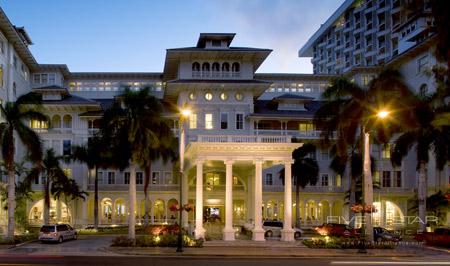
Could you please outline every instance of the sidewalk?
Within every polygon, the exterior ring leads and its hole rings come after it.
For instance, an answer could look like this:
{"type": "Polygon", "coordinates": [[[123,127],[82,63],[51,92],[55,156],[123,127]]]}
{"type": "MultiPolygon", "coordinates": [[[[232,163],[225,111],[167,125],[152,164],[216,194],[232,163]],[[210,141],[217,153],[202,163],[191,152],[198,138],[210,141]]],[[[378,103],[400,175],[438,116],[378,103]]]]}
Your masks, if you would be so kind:
{"type": "Polygon", "coordinates": [[[112,247],[107,248],[101,251],[109,253],[125,255],[150,256],[164,256],[221,257],[293,257],[394,257],[411,257],[434,256],[441,256],[450,260],[450,254],[442,250],[435,250],[420,246],[418,247],[397,247],[394,249],[368,249],[366,254],[358,253],[358,249],[311,249],[298,242],[286,243],[288,242],[273,241],[257,242],[240,240],[230,242],[222,241],[209,241],[201,248],[184,248],[184,253],[177,253],[175,247],[168,248],[164,247],[152,248],[134,248],[112,247]]]}

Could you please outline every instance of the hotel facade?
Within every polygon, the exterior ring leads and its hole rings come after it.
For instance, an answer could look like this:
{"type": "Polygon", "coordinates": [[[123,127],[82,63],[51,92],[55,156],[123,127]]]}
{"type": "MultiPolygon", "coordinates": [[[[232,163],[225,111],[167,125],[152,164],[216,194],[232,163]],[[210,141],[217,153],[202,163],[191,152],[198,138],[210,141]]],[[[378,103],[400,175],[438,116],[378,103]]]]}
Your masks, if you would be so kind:
{"type": "MultiPolygon", "coordinates": [[[[288,177],[284,185],[279,173],[284,167],[286,176],[291,176],[292,151],[304,143],[319,140],[320,132],[315,130],[312,119],[320,104],[320,95],[336,75],[345,74],[363,87],[378,73],[383,64],[398,67],[415,90],[424,90],[416,84],[426,84],[427,93],[433,90],[433,79],[420,72],[436,63],[432,53],[432,43],[427,40],[416,44],[395,55],[393,51],[387,59],[371,64],[357,64],[355,58],[341,71],[336,60],[343,58],[335,53],[337,48],[330,46],[332,59],[323,66],[321,56],[328,59],[328,51],[323,52],[320,47],[328,47],[329,32],[336,32],[334,24],[344,16],[344,26],[348,11],[352,20],[357,8],[366,12],[359,1],[346,1],[299,52],[300,56],[313,56],[314,74],[257,73],[258,68],[271,53],[270,49],[234,47],[232,43],[235,33],[202,33],[194,47],[167,49],[164,70],[158,73],[106,72],[71,72],[66,65],[52,64],[38,64],[27,47],[33,43],[25,30],[14,26],[0,8],[0,96],[2,103],[13,101],[22,94],[32,91],[42,94],[44,112],[51,120],[51,124],[31,120],[29,125],[39,133],[46,148],[51,148],[61,155],[71,155],[71,146],[86,144],[89,137],[98,131],[98,122],[103,112],[126,87],[136,90],[151,86],[151,93],[161,101],[165,107],[163,115],[172,123],[174,134],[179,135],[180,116],[174,109],[188,106],[193,112],[184,124],[186,145],[184,155],[186,159],[185,177],[181,179],[174,165],[157,161],[152,166],[149,190],[150,223],[174,223],[179,215],[168,207],[179,202],[180,184],[183,191],[182,203],[192,203],[196,210],[185,214],[184,222],[199,238],[205,235],[204,223],[217,219],[224,224],[224,240],[234,240],[236,227],[254,220],[253,240],[264,240],[264,232],[261,227],[262,220],[284,220],[282,240],[293,241],[296,205],[300,205],[301,225],[311,227],[331,219],[338,222],[347,222],[350,215],[345,196],[350,184],[348,173],[340,177],[329,168],[331,158],[328,150],[319,150],[311,156],[317,159],[320,169],[318,184],[301,189],[299,203],[293,197],[295,184],[288,177]],[[426,54],[428,59],[425,64],[421,58],[426,54]],[[414,70],[419,60],[421,69],[414,70]]],[[[393,168],[390,162],[390,145],[372,145],[371,153],[377,162],[377,170],[372,174],[381,187],[374,189],[374,202],[380,211],[374,214],[375,224],[389,228],[404,228],[411,201],[417,191],[416,157],[412,153],[404,160],[401,167],[393,168]]],[[[82,163],[63,164],[64,171],[89,193],[87,200],[51,200],[51,222],[66,222],[80,228],[93,223],[94,195],[94,174],[82,163]]],[[[99,220],[101,225],[126,224],[129,216],[128,188],[129,172],[110,169],[99,169],[99,220]]],[[[30,225],[41,225],[43,221],[43,207],[42,182],[37,178],[33,183],[34,197],[26,206],[30,225]]],[[[432,159],[428,171],[429,194],[449,188],[449,166],[440,172],[432,159]]],[[[136,213],[138,223],[144,219],[143,171],[138,171],[136,213]]],[[[17,143],[18,153],[15,161],[22,161],[24,154],[21,144],[17,143]]],[[[6,225],[6,212],[0,211],[0,224],[6,225]]],[[[382,1],[362,1],[364,7],[382,1]]],[[[395,2],[385,0],[385,4],[393,10],[395,2]]],[[[351,46],[356,46],[356,40],[352,38],[351,46]]],[[[380,14],[376,7],[371,13],[380,14]]]]}

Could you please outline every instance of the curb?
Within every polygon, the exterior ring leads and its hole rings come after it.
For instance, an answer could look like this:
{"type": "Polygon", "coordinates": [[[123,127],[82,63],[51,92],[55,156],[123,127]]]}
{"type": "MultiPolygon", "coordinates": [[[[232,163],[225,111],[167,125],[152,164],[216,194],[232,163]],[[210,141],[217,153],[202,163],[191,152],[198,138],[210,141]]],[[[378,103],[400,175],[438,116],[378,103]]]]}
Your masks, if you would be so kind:
{"type": "Polygon", "coordinates": [[[10,247],[8,247],[8,249],[12,249],[18,247],[31,243],[39,242],[39,240],[30,240],[25,242],[24,242],[13,245],[10,247]]]}

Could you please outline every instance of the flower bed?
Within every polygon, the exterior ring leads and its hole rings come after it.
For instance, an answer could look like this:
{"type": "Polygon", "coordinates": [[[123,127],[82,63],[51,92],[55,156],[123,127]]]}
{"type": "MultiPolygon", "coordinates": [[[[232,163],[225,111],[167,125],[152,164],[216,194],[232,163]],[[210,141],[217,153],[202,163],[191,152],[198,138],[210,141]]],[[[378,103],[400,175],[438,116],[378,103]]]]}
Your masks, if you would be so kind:
{"type": "MultiPolygon", "coordinates": [[[[136,244],[134,245],[132,240],[125,236],[115,237],[117,238],[113,239],[112,247],[176,247],[178,243],[178,235],[172,234],[165,234],[161,235],[136,236],[136,244]]],[[[203,241],[194,239],[186,235],[183,235],[183,247],[203,247],[203,241]]]]}

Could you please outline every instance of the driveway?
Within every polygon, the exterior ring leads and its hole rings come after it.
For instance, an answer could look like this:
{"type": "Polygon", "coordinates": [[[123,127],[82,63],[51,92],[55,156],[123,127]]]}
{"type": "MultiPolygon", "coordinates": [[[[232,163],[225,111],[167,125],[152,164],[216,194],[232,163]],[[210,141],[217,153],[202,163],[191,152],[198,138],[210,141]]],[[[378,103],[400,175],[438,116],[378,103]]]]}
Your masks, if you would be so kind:
{"type": "Polygon", "coordinates": [[[4,254],[6,255],[11,254],[20,255],[18,254],[37,255],[88,255],[92,256],[105,254],[102,250],[110,246],[112,239],[116,236],[79,236],[77,240],[69,240],[62,243],[46,243],[34,242],[26,244],[10,249],[0,250],[0,254],[4,254]]]}

